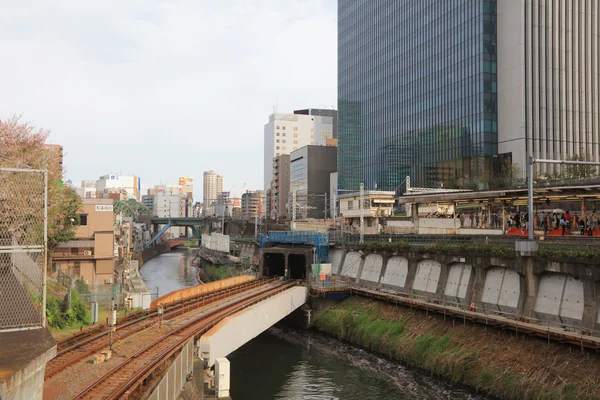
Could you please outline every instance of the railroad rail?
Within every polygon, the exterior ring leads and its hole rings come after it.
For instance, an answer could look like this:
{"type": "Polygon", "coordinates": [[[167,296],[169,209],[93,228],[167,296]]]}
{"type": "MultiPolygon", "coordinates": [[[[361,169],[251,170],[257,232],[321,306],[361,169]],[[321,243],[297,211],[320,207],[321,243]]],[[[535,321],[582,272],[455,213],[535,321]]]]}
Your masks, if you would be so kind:
{"type": "MultiPolygon", "coordinates": [[[[106,325],[95,327],[69,338],[63,340],[57,343],[58,349],[56,357],[47,362],[44,379],[47,381],[78,362],[109,346],[110,331],[106,325]]],[[[268,285],[273,279],[258,279],[214,291],[174,302],[163,304],[162,320],[169,320],[193,310],[219,301],[249,290],[268,285]]],[[[153,325],[158,322],[158,306],[150,309],[131,314],[119,320],[115,329],[119,339],[124,339],[153,325]]]]}
{"type": "Polygon", "coordinates": [[[589,334],[584,334],[585,328],[579,332],[569,331],[564,328],[551,326],[549,322],[545,325],[502,316],[492,313],[488,310],[478,311],[477,307],[470,309],[463,307],[432,302],[400,295],[393,294],[382,291],[352,285],[344,289],[346,293],[383,300],[389,303],[394,303],[431,312],[435,312],[453,318],[457,318],[491,326],[514,331],[518,334],[534,336],[562,343],[578,346],[592,350],[600,351],[600,337],[596,337],[589,334]]]}
{"type": "Polygon", "coordinates": [[[265,299],[298,284],[294,282],[283,282],[275,287],[271,287],[244,299],[236,300],[233,304],[227,305],[192,320],[187,321],[171,331],[166,333],[134,354],[127,358],[73,397],[73,399],[120,399],[137,398],[137,392],[157,369],[161,367],[191,339],[207,331],[223,319],[265,299]]]}

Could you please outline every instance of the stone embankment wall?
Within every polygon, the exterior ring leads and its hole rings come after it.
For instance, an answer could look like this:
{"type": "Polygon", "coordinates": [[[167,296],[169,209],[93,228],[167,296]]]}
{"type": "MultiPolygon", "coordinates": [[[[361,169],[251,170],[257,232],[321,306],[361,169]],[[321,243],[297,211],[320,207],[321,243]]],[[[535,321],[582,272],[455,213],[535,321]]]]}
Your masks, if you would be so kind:
{"type": "Polygon", "coordinates": [[[478,311],[503,313],[592,330],[600,330],[600,268],[594,264],[555,262],[537,258],[516,256],[512,258],[478,255],[431,254],[407,251],[402,252],[378,251],[361,251],[357,249],[331,249],[329,257],[334,273],[356,284],[381,290],[418,296],[437,302],[443,301],[476,307],[478,311]]]}

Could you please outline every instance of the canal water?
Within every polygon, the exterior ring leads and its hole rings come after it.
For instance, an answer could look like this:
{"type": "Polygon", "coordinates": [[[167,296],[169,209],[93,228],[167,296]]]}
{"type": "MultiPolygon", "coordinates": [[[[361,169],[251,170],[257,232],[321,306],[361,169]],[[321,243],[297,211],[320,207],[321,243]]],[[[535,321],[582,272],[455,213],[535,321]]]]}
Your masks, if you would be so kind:
{"type": "MultiPolygon", "coordinates": [[[[455,387],[417,371],[405,367],[360,349],[313,332],[275,328],[259,336],[227,357],[231,362],[231,395],[234,400],[258,400],[279,399],[308,400],[408,399],[425,400],[482,400],[487,398],[461,388],[455,387]]],[[[141,275],[149,288],[159,287],[159,295],[197,284],[195,267],[190,266],[195,252],[189,249],[175,251],[158,256],[142,266],[141,275]]]]}

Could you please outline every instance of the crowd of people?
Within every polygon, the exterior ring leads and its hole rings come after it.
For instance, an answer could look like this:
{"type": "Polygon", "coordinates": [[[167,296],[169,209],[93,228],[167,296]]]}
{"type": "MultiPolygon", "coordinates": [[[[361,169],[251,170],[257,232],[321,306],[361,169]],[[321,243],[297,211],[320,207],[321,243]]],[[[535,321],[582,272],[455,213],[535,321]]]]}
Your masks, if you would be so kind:
{"type": "MultiPolygon", "coordinates": [[[[543,229],[545,234],[552,230],[562,230],[562,236],[568,231],[577,229],[581,235],[593,236],[593,233],[600,224],[600,218],[594,209],[591,213],[583,213],[582,215],[572,214],[568,211],[562,213],[558,212],[542,212],[534,215],[534,227],[537,229],[543,229]]],[[[524,212],[510,213],[505,211],[493,212],[489,215],[484,211],[479,212],[461,213],[456,216],[460,221],[460,226],[467,228],[504,228],[508,230],[515,228],[521,229],[523,234],[527,228],[528,218],[528,213],[524,212]]]]}

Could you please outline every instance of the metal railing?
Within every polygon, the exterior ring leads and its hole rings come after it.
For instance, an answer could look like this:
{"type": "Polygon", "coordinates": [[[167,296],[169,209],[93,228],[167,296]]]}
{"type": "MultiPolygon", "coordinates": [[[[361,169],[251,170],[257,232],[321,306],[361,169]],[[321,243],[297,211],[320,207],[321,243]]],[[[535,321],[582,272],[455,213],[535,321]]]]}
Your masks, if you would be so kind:
{"type": "Polygon", "coordinates": [[[47,194],[47,171],[9,168],[0,168],[0,331],[15,331],[40,328],[46,325],[45,311],[46,298],[47,194]]]}

